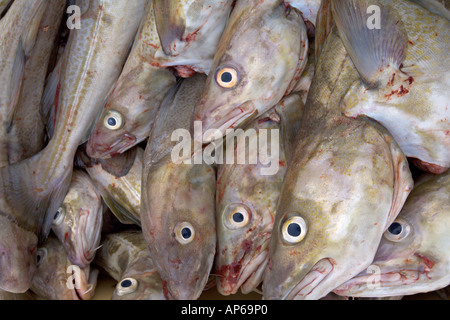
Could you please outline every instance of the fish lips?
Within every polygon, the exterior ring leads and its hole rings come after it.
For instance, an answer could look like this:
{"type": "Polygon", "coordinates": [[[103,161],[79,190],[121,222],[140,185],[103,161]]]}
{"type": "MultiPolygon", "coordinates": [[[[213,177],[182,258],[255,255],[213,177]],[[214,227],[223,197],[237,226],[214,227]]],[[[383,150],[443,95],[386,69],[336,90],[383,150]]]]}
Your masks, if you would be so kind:
{"type": "Polygon", "coordinates": [[[131,148],[140,142],[135,135],[127,133],[120,136],[114,143],[110,144],[101,143],[95,142],[101,140],[98,133],[92,136],[89,140],[86,147],[86,152],[89,157],[96,159],[108,159],[124,152],[131,148]]]}
{"type": "Polygon", "coordinates": [[[202,133],[195,133],[194,140],[202,142],[204,144],[209,143],[218,138],[215,134],[215,131],[218,130],[225,136],[227,129],[233,129],[242,125],[242,123],[256,113],[256,107],[252,101],[247,101],[242,104],[231,107],[228,105],[222,105],[213,109],[204,115],[199,115],[196,117],[202,121],[202,133]]]}

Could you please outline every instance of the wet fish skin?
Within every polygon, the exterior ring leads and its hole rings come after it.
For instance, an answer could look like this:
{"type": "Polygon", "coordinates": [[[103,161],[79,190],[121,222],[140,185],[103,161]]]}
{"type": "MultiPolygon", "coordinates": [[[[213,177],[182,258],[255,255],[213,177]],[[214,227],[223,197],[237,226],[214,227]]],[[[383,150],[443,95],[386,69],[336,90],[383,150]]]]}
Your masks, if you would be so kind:
{"type": "Polygon", "coordinates": [[[0,17],[5,10],[6,10],[9,5],[13,0],[0,0],[0,17]]]}
{"type": "Polygon", "coordinates": [[[156,54],[156,58],[166,67],[174,67],[177,71],[178,75],[184,77],[188,77],[192,76],[194,72],[209,74],[211,67],[220,39],[228,20],[233,4],[233,0],[214,1],[216,0],[171,0],[163,2],[157,0],[153,0],[155,7],[155,17],[158,33],[161,40],[161,45],[156,54]]]}
{"type": "MultiPolygon", "coordinates": [[[[279,165],[278,171],[271,175],[262,175],[261,169],[268,166],[261,163],[261,154],[257,164],[218,164],[216,199],[217,251],[215,261],[215,269],[217,289],[222,295],[234,294],[240,289],[245,294],[255,290],[262,280],[264,270],[267,262],[269,243],[272,232],[277,202],[286,171],[288,150],[292,141],[286,136],[280,135],[281,140],[277,143],[279,158],[275,159],[275,151],[267,151],[279,165]],[[236,211],[244,215],[244,224],[234,222],[231,215],[236,211]]],[[[249,124],[245,129],[250,130],[255,129],[257,137],[261,129],[270,131],[267,136],[271,136],[271,130],[280,130],[285,125],[285,131],[291,131],[290,135],[294,139],[304,105],[299,94],[291,94],[280,102],[277,106],[249,124]]],[[[257,151],[244,150],[238,146],[237,153],[242,152],[248,155],[257,151]]]]}
{"type": "Polygon", "coordinates": [[[101,236],[103,211],[102,199],[87,173],[75,168],[72,176],[72,180],[67,194],[60,209],[55,214],[53,219],[52,230],[61,242],[66,250],[69,260],[74,264],[80,267],[85,267],[89,265],[95,257],[95,253],[99,245],[101,236]]]}
{"type": "Polygon", "coordinates": [[[99,250],[95,260],[96,265],[102,268],[114,279],[118,282],[116,289],[113,293],[111,299],[114,300],[164,300],[166,299],[164,294],[162,280],[153,261],[149,254],[146,242],[141,231],[124,231],[116,233],[107,234],[102,241],[102,246],[99,250]],[[121,281],[131,280],[137,282],[137,287],[132,286],[129,290],[121,286],[121,281]]]}
{"type": "Polygon", "coordinates": [[[450,285],[449,267],[450,253],[448,249],[449,238],[448,233],[450,222],[450,203],[448,195],[450,194],[450,172],[439,175],[426,174],[418,178],[414,187],[396,220],[402,226],[402,231],[398,236],[387,230],[380,243],[372,265],[380,272],[376,274],[365,271],[346,282],[333,291],[340,295],[349,295],[357,297],[384,297],[396,295],[409,295],[438,290],[450,285]]]}
{"type": "MultiPolygon", "coordinates": [[[[441,15],[433,13],[412,1],[404,0],[392,2],[383,0],[371,1],[357,1],[349,0],[340,4],[332,0],[333,15],[346,47],[361,77],[343,99],[342,104],[344,114],[349,117],[367,116],[373,118],[387,128],[407,157],[414,159],[414,163],[422,170],[437,174],[442,173],[450,167],[450,125],[448,121],[450,114],[447,104],[449,97],[448,88],[450,84],[449,62],[450,38],[448,34],[450,20],[441,15]],[[371,5],[379,6],[383,26],[379,29],[370,29],[366,27],[366,10],[371,5]]],[[[449,12],[442,7],[441,12],[445,11],[448,17],[449,12]]]]}
{"type": "Polygon", "coordinates": [[[170,94],[162,105],[151,136],[144,155],[144,168],[142,184],[142,193],[140,213],[143,233],[148,245],[149,250],[162,279],[167,298],[174,299],[197,299],[205,287],[214,259],[216,244],[215,217],[215,195],[216,173],[213,167],[205,163],[195,164],[174,163],[171,158],[172,148],[177,144],[170,140],[174,129],[185,129],[189,131],[194,114],[194,109],[197,105],[206,79],[206,75],[198,74],[179,82],[179,87],[170,94]],[[182,238],[182,230],[190,231],[186,239],[182,238]]]}
{"type": "Polygon", "coordinates": [[[282,1],[268,0],[264,1],[237,1],[223,34],[208,77],[205,90],[199,107],[196,112],[196,119],[203,121],[203,131],[201,135],[196,135],[195,139],[204,143],[209,143],[214,137],[205,133],[210,129],[218,129],[225,135],[226,129],[244,126],[254,118],[264,113],[280,101],[282,97],[290,93],[301,74],[307,61],[308,43],[305,25],[299,13],[294,9],[288,10],[282,1]],[[232,80],[225,83],[215,81],[222,78],[224,72],[232,80]]]}
{"type": "Polygon", "coordinates": [[[340,115],[339,102],[358,75],[334,27],[323,47],[307,100],[291,161],[288,166],[277,209],[269,251],[269,261],[264,275],[263,286],[264,299],[320,299],[339,285],[368,267],[372,261],[383,233],[394,220],[412,188],[413,183],[407,160],[389,133],[377,123],[369,119],[351,119],[340,115]],[[296,221],[301,233],[290,239],[287,235],[291,221],[296,221]]]}
{"type": "Polygon", "coordinates": [[[53,49],[65,8],[65,2],[57,0],[50,0],[48,3],[42,19],[33,49],[30,53],[26,60],[23,71],[24,77],[16,108],[11,126],[8,131],[8,155],[9,163],[12,164],[28,158],[36,154],[44,148],[45,138],[45,127],[44,120],[40,112],[40,104],[43,93],[47,71],[50,61],[51,53],[53,49]]]}
{"type": "Polygon", "coordinates": [[[157,51],[161,46],[156,27],[153,1],[148,2],[146,12],[139,29],[134,43],[123,70],[97,122],[89,139],[86,152],[90,157],[98,159],[106,159],[122,153],[145,140],[150,134],[155,117],[162,101],[170,89],[176,82],[176,78],[170,70],[162,65],[156,57],[157,51]],[[113,111],[116,121],[122,125],[111,126],[107,123],[113,111]]]}
{"type": "Polygon", "coordinates": [[[79,273],[70,269],[73,265],[70,261],[62,244],[56,237],[50,236],[38,251],[39,259],[37,270],[30,289],[39,299],[50,300],[89,300],[95,294],[95,290],[97,283],[98,269],[92,269],[88,266],[84,268],[78,268],[79,273]],[[72,290],[69,284],[73,284],[72,290]],[[73,276],[71,272],[74,272],[73,276]]]}
{"type": "MultiPolygon", "coordinates": [[[[72,172],[74,156],[78,145],[82,142],[87,130],[101,107],[119,74],[125,60],[126,51],[138,27],[137,18],[142,11],[142,1],[127,3],[108,0],[93,0],[79,3],[83,17],[80,30],[71,34],[65,53],[63,66],[59,81],[59,91],[58,110],[53,137],[42,151],[30,158],[15,164],[0,169],[0,212],[16,223],[24,233],[30,232],[36,234],[42,243],[50,231],[52,219],[67,193],[72,172]]],[[[21,249],[24,256],[31,253],[20,248],[10,250],[17,252],[21,249]]],[[[3,247],[10,249],[12,244],[2,242],[3,247]]],[[[17,270],[26,270],[25,266],[16,265],[17,270]]],[[[11,266],[5,266],[4,270],[10,270],[11,266]]],[[[30,1],[26,1],[27,7],[30,1]]]]}

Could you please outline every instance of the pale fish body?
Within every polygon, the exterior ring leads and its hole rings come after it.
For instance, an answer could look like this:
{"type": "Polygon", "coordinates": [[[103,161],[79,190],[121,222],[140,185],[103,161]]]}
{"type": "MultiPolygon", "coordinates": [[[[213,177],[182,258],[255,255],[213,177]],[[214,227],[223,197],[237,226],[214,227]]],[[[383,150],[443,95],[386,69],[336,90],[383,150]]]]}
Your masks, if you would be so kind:
{"type": "Polygon", "coordinates": [[[150,0],[144,17],[127,61],[111,95],[108,99],[91,135],[87,147],[87,153],[90,157],[100,159],[108,158],[124,152],[148,138],[156,115],[162,101],[171,87],[175,86],[176,78],[168,68],[163,67],[156,58],[157,51],[161,46],[156,27],[153,2],[150,0]]]}
{"type": "Polygon", "coordinates": [[[141,183],[143,166],[144,150],[138,146],[120,155],[103,161],[90,166],[88,165],[86,169],[93,182],[106,204],[121,223],[126,224],[134,224],[140,226],[141,183]],[[105,170],[102,163],[107,162],[109,166],[113,165],[116,166],[122,163],[121,158],[132,152],[133,156],[131,166],[124,175],[118,176],[105,170]]]}
{"type": "Polygon", "coordinates": [[[89,300],[95,294],[95,290],[97,283],[98,269],[92,269],[88,266],[84,268],[74,266],[68,258],[65,249],[60,241],[55,236],[50,236],[42,246],[38,249],[37,256],[37,270],[30,289],[37,298],[42,300],[89,300]]]}
{"type": "Polygon", "coordinates": [[[1,16],[3,12],[7,9],[8,5],[14,0],[0,0],[0,16],[1,16]]]}
{"type": "MultiPolygon", "coordinates": [[[[353,85],[342,102],[343,113],[349,117],[367,116],[381,123],[392,135],[406,156],[414,159],[414,163],[423,170],[433,173],[442,173],[450,167],[450,111],[448,103],[450,96],[450,57],[448,53],[450,49],[450,20],[442,15],[433,13],[415,2],[406,0],[394,1],[383,0],[371,1],[367,0],[361,1],[348,0],[343,3],[332,1],[334,18],[347,49],[361,76],[353,85]],[[366,27],[368,16],[366,12],[371,4],[380,7],[382,25],[380,29],[370,29],[366,27]]],[[[449,12],[443,6],[440,10],[448,16],[449,12]]]]}
{"type": "MultiPolygon", "coordinates": [[[[201,294],[206,284],[213,264],[216,246],[215,213],[215,196],[216,174],[213,167],[203,162],[196,164],[171,161],[172,149],[178,144],[170,140],[175,129],[189,129],[194,118],[194,109],[200,98],[206,78],[204,74],[197,74],[192,77],[180,81],[177,89],[172,91],[162,105],[151,136],[144,155],[144,170],[142,179],[142,193],[140,213],[143,233],[148,245],[149,250],[161,276],[167,297],[173,299],[197,299],[201,294]]],[[[190,146],[190,141],[186,144],[190,146]]]]}
{"type": "Polygon", "coordinates": [[[448,231],[450,227],[450,172],[439,175],[425,175],[419,178],[396,220],[386,232],[380,243],[372,265],[371,273],[363,272],[338,287],[333,291],[341,295],[360,297],[383,297],[395,295],[409,295],[438,290],[450,285],[450,237],[448,231]]]}
{"type": "Polygon", "coordinates": [[[164,293],[162,280],[152,259],[148,251],[147,244],[141,231],[123,231],[117,233],[107,234],[102,241],[102,246],[99,250],[95,260],[96,265],[102,268],[114,279],[119,282],[112,296],[112,300],[162,300],[166,299],[164,293]]]}
{"type": "MultiPolygon", "coordinates": [[[[0,21],[0,76],[2,80],[0,84],[0,168],[9,165],[7,147],[8,140],[7,131],[16,108],[23,77],[23,68],[27,54],[29,54],[35,41],[35,36],[38,31],[42,15],[45,10],[46,2],[37,0],[33,1],[21,0],[23,1],[15,1],[6,14],[0,21]]],[[[38,239],[33,230],[26,230],[22,228],[23,221],[17,221],[4,206],[0,199],[0,257],[0,289],[13,293],[23,293],[29,288],[35,268],[35,255],[38,239]]],[[[3,192],[3,197],[8,197],[8,192],[3,192]]]]}
{"type": "Polygon", "coordinates": [[[95,256],[95,252],[99,245],[101,236],[103,212],[102,198],[88,175],[83,171],[76,169],[73,173],[69,190],[61,206],[53,216],[52,231],[62,243],[67,253],[69,259],[72,263],[81,267],[85,267],[91,263],[95,256]]]}
{"type": "Polygon", "coordinates": [[[8,155],[9,163],[12,164],[28,158],[36,154],[44,148],[45,138],[45,124],[40,112],[40,104],[44,89],[45,82],[50,60],[51,53],[54,48],[55,41],[66,6],[65,1],[55,0],[48,1],[46,10],[43,15],[42,19],[34,46],[28,57],[24,66],[23,75],[24,73],[23,81],[11,127],[8,132],[8,155]]]}
{"type": "Polygon", "coordinates": [[[245,126],[250,121],[263,114],[279,102],[283,97],[291,92],[294,85],[298,80],[307,62],[308,42],[305,25],[298,11],[286,8],[283,1],[269,0],[259,1],[238,1],[232,12],[219,44],[206,84],[200,105],[196,112],[196,119],[203,122],[202,133],[196,135],[195,139],[206,144],[217,137],[211,135],[209,129],[218,129],[225,135],[227,129],[245,126]]]}
{"type": "MultiPolygon", "coordinates": [[[[82,13],[81,28],[70,33],[70,37],[63,57],[61,72],[56,85],[59,89],[59,99],[55,104],[58,109],[53,136],[46,148],[34,156],[18,163],[0,169],[0,213],[19,227],[14,232],[30,233],[38,235],[42,243],[50,231],[52,220],[67,193],[71,178],[75,153],[85,134],[101,108],[114,83],[119,76],[126,58],[127,50],[138,28],[145,1],[126,2],[109,0],[78,1],[82,13]]],[[[23,255],[30,256],[30,252],[13,248],[10,246],[22,246],[24,243],[13,243],[2,235],[1,244],[8,256],[21,250],[23,255]]],[[[1,273],[11,272],[11,268],[27,273],[24,266],[12,261],[3,259],[1,273]]],[[[29,22],[23,14],[41,2],[38,2],[33,6],[26,0],[26,9],[20,10],[20,17],[29,22]]],[[[14,10],[10,10],[0,23],[5,23],[9,14],[13,14],[14,10]]],[[[25,275],[18,281],[27,282],[25,275]]],[[[14,5],[20,5],[23,1],[15,1],[14,5]]],[[[25,288],[28,286],[24,284],[15,288],[25,288]]],[[[10,46],[1,46],[2,51],[10,46]]],[[[14,41],[0,41],[9,44],[14,41]]],[[[3,287],[3,280],[0,280],[0,287],[3,287]]],[[[22,239],[29,239],[25,234],[22,239]]],[[[1,59],[1,63],[7,60],[1,59]]],[[[1,78],[12,78],[6,76],[1,78]]],[[[32,246],[36,247],[36,242],[32,246]]]]}
{"type": "Polygon", "coordinates": [[[166,1],[152,0],[155,4],[155,17],[159,36],[161,40],[161,46],[158,50],[156,56],[164,66],[174,66],[180,76],[189,77],[195,72],[209,74],[211,67],[219,42],[228,20],[233,4],[233,0],[172,0],[166,1]]]}
{"type": "Polygon", "coordinates": [[[373,260],[383,233],[395,219],[412,188],[413,182],[407,161],[398,146],[386,130],[369,119],[349,119],[341,115],[338,102],[359,76],[334,28],[326,40],[318,61],[300,126],[279,199],[269,251],[269,259],[263,281],[264,299],[321,299],[335,288],[368,267],[373,260]]]}
{"type": "MultiPolygon", "coordinates": [[[[267,261],[270,239],[272,232],[277,202],[286,171],[287,156],[289,145],[297,132],[299,119],[303,111],[304,105],[299,94],[292,94],[287,97],[277,106],[249,124],[245,129],[247,134],[255,130],[254,137],[261,137],[261,130],[267,130],[267,137],[271,136],[272,130],[285,132],[292,138],[286,137],[279,133],[279,140],[276,144],[277,152],[269,147],[267,152],[278,164],[278,171],[268,175],[263,174],[262,168],[268,168],[266,160],[258,150],[240,145],[236,146],[235,159],[241,154],[245,154],[246,164],[230,163],[218,165],[216,200],[217,250],[215,261],[215,269],[217,288],[220,293],[224,295],[235,294],[240,287],[243,293],[249,293],[257,288],[262,280],[263,274],[267,261]],[[248,163],[252,157],[256,157],[257,163],[248,163]]],[[[272,142],[267,142],[268,146],[272,146],[272,142]]]]}
{"type": "Polygon", "coordinates": [[[321,4],[321,0],[286,0],[287,3],[291,6],[299,10],[302,14],[305,23],[310,24],[314,26],[316,25],[316,21],[319,9],[321,4]]]}

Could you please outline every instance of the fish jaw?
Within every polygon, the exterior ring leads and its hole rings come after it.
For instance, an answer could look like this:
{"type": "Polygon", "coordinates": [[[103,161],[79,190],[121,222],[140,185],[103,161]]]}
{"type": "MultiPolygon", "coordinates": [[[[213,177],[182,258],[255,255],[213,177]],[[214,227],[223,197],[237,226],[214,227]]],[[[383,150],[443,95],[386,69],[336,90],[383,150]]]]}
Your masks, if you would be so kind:
{"type": "Polygon", "coordinates": [[[0,224],[1,228],[0,239],[0,277],[1,289],[13,293],[24,293],[30,288],[36,269],[36,250],[38,243],[38,239],[35,234],[25,230],[3,216],[0,216],[0,224]]]}
{"type": "Polygon", "coordinates": [[[243,250],[225,260],[231,263],[217,266],[215,272],[217,276],[217,290],[223,295],[228,295],[237,293],[240,287],[241,289],[244,285],[244,291],[248,293],[252,291],[258,286],[262,279],[262,271],[264,270],[268,256],[268,247],[270,240],[270,232],[265,235],[262,235],[254,244],[247,240],[242,243],[243,250]],[[237,260],[238,256],[242,256],[241,260],[237,260]],[[249,252],[253,252],[253,254],[249,254],[249,252]]]}
{"type": "Polygon", "coordinates": [[[211,116],[207,115],[204,117],[198,116],[196,117],[202,121],[202,132],[194,132],[194,139],[203,143],[207,143],[211,142],[217,138],[214,131],[219,130],[224,137],[226,134],[227,130],[236,128],[241,126],[244,121],[247,121],[255,117],[258,113],[255,106],[252,101],[248,101],[239,106],[219,106],[212,111],[211,116]]]}
{"type": "Polygon", "coordinates": [[[94,131],[93,135],[89,141],[87,145],[86,152],[89,157],[96,159],[108,159],[113,157],[124,152],[134,146],[138,143],[136,136],[132,134],[128,133],[121,135],[119,139],[114,142],[110,144],[109,143],[95,142],[98,141],[103,141],[109,137],[105,133],[105,139],[102,139],[100,131],[94,131]]]}

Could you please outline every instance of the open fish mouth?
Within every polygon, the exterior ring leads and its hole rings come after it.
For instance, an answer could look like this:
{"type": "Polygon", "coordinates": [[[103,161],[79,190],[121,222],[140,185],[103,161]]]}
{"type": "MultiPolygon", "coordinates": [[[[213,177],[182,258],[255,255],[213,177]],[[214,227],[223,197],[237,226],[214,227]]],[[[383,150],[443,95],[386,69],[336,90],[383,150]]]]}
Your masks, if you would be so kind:
{"type": "Polygon", "coordinates": [[[86,152],[89,157],[96,159],[107,159],[113,157],[126,151],[141,141],[137,141],[136,135],[126,134],[109,146],[105,146],[88,142],[86,152]]]}
{"type": "Polygon", "coordinates": [[[222,106],[219,107],[213,110],[210,114],[212,116],[212,120],[203,120],[203,126],[201,136],[194,137],[196,141],[200,141],[203,143],[209,143],[217,139],[216,133],[218,129],[225,137],[227,129],[233,129],[239,126],[250,115],[254,113],[256,109],[254,105],[250,100],[238,106],[231,108],[231,111],[223,115],[220,115],[222,106]]]}
{"type": "Polygon", "coordinates": [[[72,262],[82,267],[89,265],[95,257],[95,252],[97,249],[100,242],[100,237],[101,219],[102,215],[95,212],[90,212],[90,210],[81,210],[79,216],[79,230],[75,233],[77,237],[75,243],[77,244],[74,250],[74,256],[69,258],[72,262]]]}
{"type": "Polygon", "coordinates": [[[90,300],[94,295],[97,282],[97,278],[100,270],[94,269],[90,271],[88,267],[87,270],[81,270],[78,275],[73,274],[73,288],[70,290],[72,295],[72,300],[90,300]],[[89,277],[86,276],[86,273],[89,274],[89,277]]]}
{"type": "Polygon", "coordinates": [[[330,258],[324,258],[317,262],[307,274],[303,278],[293,289],[286,294],[283,300],[293,300],[308,299],[315,291],[318,286],[331,274],[334,269],[334,264],[330,258]]]}

